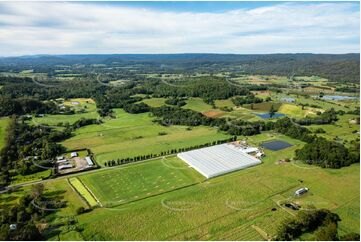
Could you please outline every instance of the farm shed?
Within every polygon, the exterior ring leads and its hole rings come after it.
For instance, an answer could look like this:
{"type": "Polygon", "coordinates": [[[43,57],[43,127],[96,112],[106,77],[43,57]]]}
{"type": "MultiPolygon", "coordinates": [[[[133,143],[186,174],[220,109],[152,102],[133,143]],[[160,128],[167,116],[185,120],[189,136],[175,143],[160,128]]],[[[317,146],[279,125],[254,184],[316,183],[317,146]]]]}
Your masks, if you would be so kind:
{"type": "Polygon", "coordinates": [[[222,144],[190,151],[186,152],[179,153],[177,156],[201,174],[207,178],[209,178],[225,174],[234,171],[242,169],[259,164],[262,162],[253,156],[249,155],[231,144],[222,144]]]}
{"type": "Polygon", "coordinates": [[[62,165],[58,166],[58,169],[61,170],[68,169],[74,167],[70,164],[64,164],[66,165],[62,165]]]}
{"type": "Polygon", "coordinates": [[[309,189],[306,187],[299,189],[295,191],[295,195],[298,196],[299,196],[307,192],[308,192],[309,189]]]}
{"type": "Polygon", "coordinates": [[[56,161],[57,164],[61,164],[68,163],[68,160],[67,159],[64,159],[56,161]]]}
{"type": "Polygon", "coordinates": [[[92,160],[88,155],[86,158],[85,156],[86,161],[88,165],[89,166],[93,166],[94,164],[92,160]]]}
{"type": "Polygon", "coordinates": [[[78,156],[77,152],[71,152],[71,158],[76,157],[78,156]]]}

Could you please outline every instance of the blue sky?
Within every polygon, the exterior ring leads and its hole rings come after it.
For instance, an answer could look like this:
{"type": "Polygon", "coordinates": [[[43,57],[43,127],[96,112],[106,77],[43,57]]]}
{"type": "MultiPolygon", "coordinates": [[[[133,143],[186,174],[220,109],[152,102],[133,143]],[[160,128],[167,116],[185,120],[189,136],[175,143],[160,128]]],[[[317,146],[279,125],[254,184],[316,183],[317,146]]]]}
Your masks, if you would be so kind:
{"type": "Polygon", "coordinates": [[[99,53],[230,53],[246,54],[277,53],[342,53],[359,52],[359,37],[360,21],[358,2],[27,2],[0,2],[0,56],[11,56],[37,54],[76,54],[99,53]]]}

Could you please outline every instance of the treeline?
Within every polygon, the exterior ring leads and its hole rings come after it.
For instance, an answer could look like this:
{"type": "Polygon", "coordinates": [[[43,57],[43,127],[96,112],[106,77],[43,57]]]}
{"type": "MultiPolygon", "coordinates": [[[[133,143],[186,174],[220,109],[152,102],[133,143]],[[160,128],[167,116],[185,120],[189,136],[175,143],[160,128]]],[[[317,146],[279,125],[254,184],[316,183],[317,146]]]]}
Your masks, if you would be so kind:
{"type": "Polygon", "coordinates": [[[188,109],[183,109],[178,107],[168,106],[160,106],[162,107],[153,108],[151,109],[151,113],[155,116],[161,119],[155,120],[162,125],[168,126],[171,125],[182,125],[191,126],[206,125],[210,125],[213,120],[213,119],[207,117],[196,111],[188,109]]]}
{"type": "Polygon", "coordinates": [[[261,98],[256,97],[253,93],[251,93],[244,97],[236,97],[231,99],[233,103],[237,106],[242,106],[244,104],[248,104],[259,103],[263,102],[263,99],[261,98]]]}
{"type": "Polygon", "coordinates": [[[309,116],[305,118],[295,120],[295,122],[296,122],[301,125],[306,125],[319,124],[317,125],[324,124],[330,124],[338,120],[337,114],[342,114],[346,113],[344,111],[340,111],[336,112],[332,107],[331,109],[324,111],[326,112],[320,113],[315,117],[309,117],[309,116]]]}
{"type": "Polygon", "coordinates": [[[312,142],[316,137],[315,135],[311,136],[312,132],[306,128],[299,125],[295,123],[290,119],[286,117],[285,118],[279,119],[275,122],[270,122],[271,128],[269,129],[272,129],[277,132],[288,136],[292,138],[300,140],[304,142],[312,142]]]}
{"type": "Polygon", "coordinates": [[[206,76],[208,77],[185,78],[181,80],[164,82],[157,80],[146,82],[137,90],[144,94],[152,94],[153,97],[199,97],[203,99],[213,100],[220,99],[226,99],[238,95],[245,95],[249,93],[249,88],[232,85],[223,78],[211,76],[206,76]]]}
{"type": "Polygon", "coordinates": [[[360,156],[360,151],[352,152],[344,146],[344,145],[334,141],[329,141],[322,137],[318,137],[311,142],[306,144],[300,149],[296,151],[296,159],[302,160],[309,164],[317,165],[323,168],[339,168],[353,164],[359,162],[360,156]]]}
{"type": "Polygon", "coordinates": [[[97,105],[98,111],[101,117],[108,116],[112,116],[112,108],[125,108],[131,112],[141,106],[137,106],[131,105],[142,100],[142,98],[137,96],[132,96],[138,93],[133,87],[133,83],[128,85],[123,87],[107,87],[108,89],[104,93],[97,95],[93,95],[97,105]]]}
{"type": "Polygon", "coordinates": [[[166,104],[176,106],[181,107],[187,104],[186,103],[186,102],[184,98],[170,98],[165,101],[166,104]]]}
{"type": "Polygon", "coordinates": [[[134,114],[139,113],[149,112],[151,108],[146,104],[142,102],[140,103],[133,103],[125,104],[123,107],[123,108],[126,112],[134,114]]]}
{"type": "Polygon", "coordinates": [[[249,136],[259,134],[263,131],[271,130],[273,127],[273,123],[269,122],[259,121],[251,122],[243,120],[232,120],[224,123],[219,126],[219,130],[224,131],[232,135],[238,135],[249,136]]]}
{"type": "Polygon", "coordinates": [[[49,101],[43,102],[33,98],[12,98],[8,96],[0,96],[0,117],[3,116],[10,116],[14,114],[18,115],[29,114],[54,114],[59,112],[59,108],[58,106],[55,102],[49,101]]]}
{"type": "Polygon", "coordinates": [[[301,211],[293,218],[287,219],[279,226],[276,237],[276,240],[283,241],[290,241],[299,239],[300,236],[306,233],[312,233],[312,240],[321,241],[352,240],[359,241],[359,234],[351,233],[341,236],[338,235],[338,222],[341,221],[340,217],[336,214],[328,210],[324,209],[316,210],[305,211],[301,211]]]}
{"type": "Polygon", "coordinates": [[[308,143],[302,148],[296,151],[296,156],[295,158],[303,161],[307,163],[317,165],[326,168],[340,168],[355,163],[359,162],[360,152],[357,148],[357,143],[353,149],[347,148],[342,144],[332,141],[326,139],[322,137],[318,137],[306,128],[299,125],[293,122],[288,118],[282,118],[273,123],[272,129],[277,132],[302,141],[308,143]]]}
{"type": "Polygon", "coordinates": [[[6,132],[7,134],[4,147],[0,152],[0,167],[1,171],[0,182],[0,186],[3,186],[10,182],[11,179],[9,170],[16,168],[24,174],[29,174],[32,170],[39,171],[34,166],[31,159],[24,159],[28,157],[38,157],[39,160],[46,160],[55,157],[56,155],[65,151],[65,147],[57,143],[71,136],[71,131],[67,130],[62,131],[54,130],[45,126],[35,126],[29,125],[23,120],[19,119],[15,116],[13,116],[10,121],[6,132]]]}
{"type": "Polygon", "coordinates": [[[236,135],[232,137],[227,139],[219,140],[199,145],[197,145],[189,147],[174,149],[172,149],[155,154],[142,155],[133,157],[124,158],[113,160],[115,159],[111,160],[105,162],[105,166],[111,167],[112,166],[120,165],[139,161],[146,160],[163,156],[175,154],[181,152],[189,151],[191,150],[198,149],[211,146],[225,143],[238,140],[237,139],[236,135]]]}
{"type": "Polygon", "coordinates": [[[29,82],[20,83],[6,82],[0,90],[0,96],[6,96],[12,98],[17,98],[30,97],[41,101],[54,99],[61,98],[77,98],[79,97],[90,98],[94,96],[104,94],[108,87],[101,84],[90,77],[86,79],[79,79],[64,81],[55,82],[51,80],[46,80],[41,83],[29,82]]]}

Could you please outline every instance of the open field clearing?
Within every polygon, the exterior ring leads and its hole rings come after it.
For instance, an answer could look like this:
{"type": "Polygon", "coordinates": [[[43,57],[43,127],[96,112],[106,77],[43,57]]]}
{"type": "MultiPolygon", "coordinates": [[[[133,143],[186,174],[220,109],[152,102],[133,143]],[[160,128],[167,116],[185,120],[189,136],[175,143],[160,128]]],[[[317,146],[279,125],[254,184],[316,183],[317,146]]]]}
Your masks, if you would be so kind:
{"type": "Polygon", "coordinates": [[[212,110],[212,106],[206,103],[200,98],[189,98],[186,102],[188,103],[184,106],[182,108],[186,109],[190,109],[199,112],[206,112],[212,110]]]}
{"type": "Polygon", "coordinates": [[[219,132],[214,128],[201,126],[193,127],[190,131],[184,126],[173,126],[165,127],[153,122],[153,118],[148,113],[136,114],[131,114],[127,113],[121,109],[115,109],[116,119],[109,119],[100,125],[90,125],[79,129],[75,131],[75,136],[63,142],[63,145],[69,149],[90,148],[95,155],[95,160],[102,166],[106,160],[131,157],[140,155],[157,154],[163,151],[191,146],[195,145],[202,144],[229,137],[228,135],[219,132]]]}
{"type": "Polygon", "coordinates": [[[168,157],[150,161],[128,165],[109,171],[98,172],[78,177],[94,192],[94,193],[100,200],[103,206],[107,206],[111,207],[120,204],[160,194],[198,183],[205,179],[193,169],[189,167],[182,161],[175,157],[168,157]]]}
{"type": "Polygon", "coordinates": [[[5,144],[6,134],[6,130],[9,123],[9,118],[0,118],[0,150],[2,149],[5,144]]]}
{"type": "Polygon", "coordinates": [[[334,123],[336,124],[318,125],[312,125],[308,126],[309,129],[314,131],[315,130],[319,128],[322,128],[326,132],[318,135],[324,137],[328,139],[341,139],[341,141],[345,141],[350,142],[351,140],[355,140],[360,136],[359,131],[360,133],[360,125],[349,121],[358,117],[357,115],[353,115],[345,114],[346,115],[339,116],[339,120],[334,123]]]}
{"type": "Polygon", "coordinates": [[[86,200],[90,207],[97,206],[98,204],[95,198],[78,178],[74,177],[70,178],[69,177],[69,182],[76,191],[80,194],[82,198],[86,200]]]}
{"type": "MultiPolygon", "coordinates": [[[[261,234],[271,236],[275,234],[278,224],[286,217],[293,216],[294,211],[280,206],[283,201],[288,201],[295,190],[302,186],[310,187],[310,193],[293,201],[300,203],[305,208],[312,206],[319,208],[327,208],[340,213],[341,219],[339,230],[341,234],[352,231],[357,232],[359,225],[359,164],[335,170],[291,163],[276,164],[276,160],[292,157],[295,151],[303,143],[284,136],[270,133],[266,133],[247,139],[251,143],[256,144],[272,139],[284,140],[294,145],[279,152],[266,150],[266,155],[261,165],[214,178],[199,184],[109,209],[105,208],[99,208],[92,212],[78,217],[80,223],[85,225],[85,229],[82,233],[84,238],[103,239],[120,239],[135,240],[139,239],[160,240],[203,240],[240,239],[257,240],[264,239],[261,234]],[[119,221],[127,221],[127,226],[119,226],[119,221]],[[354,216],[347,216],[352,212],[354,216]],[[276,211],[271,210],[276,207],[276,211]]],[[[105,171],[101,174],[112,174],[113,171],[105,171]]]]}
{"type": "Polygon", "coordinates": [[[303,118],[307,116],[315,116],[317,112],[316,109],[314,109],[307,107],[306,107],[303,111],[301,106],[299,106],[292,104],[283,103],[279,108],[278,111],[280,113],[286,114],[288,116],[295,118],[303,118]]]}
{"type": "Polygon", "coordinates": [[[152,107],[159,107],[165,105],[166,98],[152,98],[148,99],[144,99],[139,102],[142,102],[152,107]]]}
{"type": "Polygon", "coordinates": [[[53,126],[57,126],[60,123],[67,123],[72,124],[78,120],[82,118],[91,119],[95,119],[99,117],[99,115],[96,110],[96,105],[94,100],[85,98],[78,98],[74,99],[64,100],[64,105],[72,108],[75,112],[75,114],[68,114],[70,115],[61,114],[51,115],[47,114],[42,117],[34,117],[30,122],[36,125],[39,124],[44,124],[53,126]]]}
{"type": "Polygon", "coordinates": [[[288,78],[284,76],[266,75],[246,75],[238,77],[234,78],[231,78],[232,83],[247,84],[286,84],[290,81],[289,80],[288,78]]]}
{"type": "Polygon", "coordinates": [[[220,108],[222,107],[226,107],[231,108],[235,106],[231,100],[232,99],[226,99],[224,100],[215,100],[215,103],[216,107],[220,108]]]}

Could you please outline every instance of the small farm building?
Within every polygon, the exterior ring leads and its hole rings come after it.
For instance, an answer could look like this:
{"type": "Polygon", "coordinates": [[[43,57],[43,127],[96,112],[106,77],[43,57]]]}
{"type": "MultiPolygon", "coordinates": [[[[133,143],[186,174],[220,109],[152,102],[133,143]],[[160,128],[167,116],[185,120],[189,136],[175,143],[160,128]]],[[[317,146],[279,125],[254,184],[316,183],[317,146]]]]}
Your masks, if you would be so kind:
{"type": "Polygon", "coordinates": [[[71,152],[71,158],[76,157],[78,156],[77,152],[71,152]]]}
{"type": "Polygon", "coordinates": [[[68,169],[74,167],[70,164],[66,164],[58,166],[58,169],[61,170],[68,169]]]}
{"type": "Polygon", "coordinates": [[[88,166],[93,166],[94,164],[91,158],[91,157],[88,156],[86,157],[85,158],[87,162],[88,166]]]}
{"type": "Polygon", "coordinates": [[[295,195],[298,196],[299,196],[307,192],[308,192],[309,189],[306,187],[299,189],[295,191],[295,195]]]}

